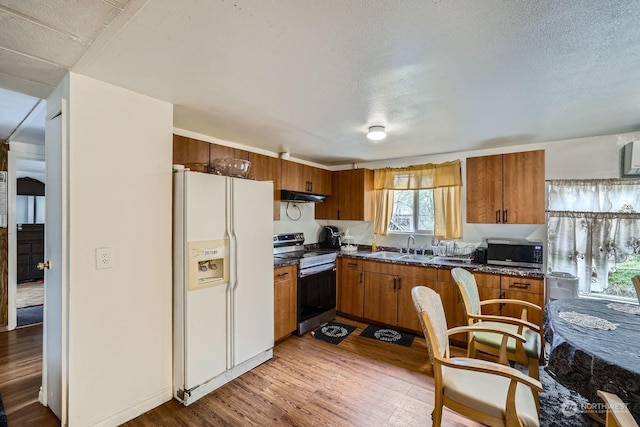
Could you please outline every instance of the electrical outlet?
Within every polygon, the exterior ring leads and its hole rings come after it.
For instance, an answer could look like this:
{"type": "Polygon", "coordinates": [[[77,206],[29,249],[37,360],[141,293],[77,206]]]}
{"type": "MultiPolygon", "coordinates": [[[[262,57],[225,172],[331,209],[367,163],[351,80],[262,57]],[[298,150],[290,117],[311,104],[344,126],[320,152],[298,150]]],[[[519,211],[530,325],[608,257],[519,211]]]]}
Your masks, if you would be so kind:
{"type": "Polygon", "coordinates": [[[107,269],[113,267],[112,262],[113,264],[112,253],[112,248],[108,247],[103,247],[101,248],[96,248],[95,255],[96,269],[107,269]]]}

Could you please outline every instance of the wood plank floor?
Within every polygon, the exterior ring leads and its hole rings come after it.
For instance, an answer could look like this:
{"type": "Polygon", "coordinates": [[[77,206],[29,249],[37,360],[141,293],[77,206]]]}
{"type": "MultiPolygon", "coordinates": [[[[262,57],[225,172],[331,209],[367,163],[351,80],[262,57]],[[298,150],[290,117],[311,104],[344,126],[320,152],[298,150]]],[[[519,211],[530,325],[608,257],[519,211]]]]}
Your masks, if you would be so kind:
{"type": "MultiPolygon", "coordinates": [[[[358,336],[368,325],[339,317],[340,322],[357,326],[357,330],[337,346],[315,339],[309,333],[302,337],[291,337],[275,347],[273,359],[186,407],[172,400],[123,425],[130,427],[151,426],[359,426],[430,426],[433,397],[433,381],[424,338],[417,337],[410,348],[358,336]]],[[[0,390],[7,413],[9,426],[59,426],[57,418],[37,401],[41,372],[42,326],[38,325],[0,334],[0,390]]],[[[445,409],[443,426],[481,426],[445,409]]]]}
{"type": "MultiPolygon", "coordinates": [[[[129,427],[164,426],[423,426],[430,426],[433,397],[433,381],[424,338],[416,338],[410,348],[358,336],[367,325],[340,317],[339,321],[359,328],[337,346],[315,339],[309,333],[302,337],[291,337],[276,346],[273,359],[186,407],[173,400],[125,424],[129,427]]],[[[445,409],[443,426],[481,426],[445,409]]]]}
{"type": "Polygon", "coordinates": [[[59,421],[49,409],[41,405],[38,400],[38,395],[41,384],[42,364],[42,324],[21,328],[7,332],[0,333],[0,390],[9,426],[37,426],[48,427],[59,426],[59,421]]]}

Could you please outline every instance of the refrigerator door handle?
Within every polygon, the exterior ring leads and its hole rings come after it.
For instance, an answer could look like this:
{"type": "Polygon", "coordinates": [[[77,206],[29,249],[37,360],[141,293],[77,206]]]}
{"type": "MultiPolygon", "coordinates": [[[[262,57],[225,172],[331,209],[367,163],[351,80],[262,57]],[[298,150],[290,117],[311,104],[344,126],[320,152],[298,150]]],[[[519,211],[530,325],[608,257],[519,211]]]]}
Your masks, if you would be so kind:
{"type": "MultiPolygon", "coordinates": [[[[234,279],[233,288],[234,292],[237,289],[239,281],[238,272],[239,274],[238,263],[238,242],[237,235],[235,231],[235,225],[233,219],[235,216],[235,207],[233,202],[230,202],[231,209],[231,230],[234,249],[233,254],[234,264],[234,279]]],[[[230,178],[231,186],[231,197],[233,197],[234,191],[234,179],[230,178]]]]}
{"type": "Polygon", "coordinates": [[[237,259],[235,255],[235,249],[237,241],[233,228],[232,193],[232,179],[226,177],[226,183],[225,188],[226,192],[225,196],[226,210],[226,232],[230,239],[230,260],[233,270],[230,269],[230,278],[227,289],[227,318],[228,322],[227,345],[227,369],[231,369],[234,365],[235,354],[234,354],[233,313],[234,299],[233,290],[235,289],[236,275],[237,270],[236,265],[237,259]]]}

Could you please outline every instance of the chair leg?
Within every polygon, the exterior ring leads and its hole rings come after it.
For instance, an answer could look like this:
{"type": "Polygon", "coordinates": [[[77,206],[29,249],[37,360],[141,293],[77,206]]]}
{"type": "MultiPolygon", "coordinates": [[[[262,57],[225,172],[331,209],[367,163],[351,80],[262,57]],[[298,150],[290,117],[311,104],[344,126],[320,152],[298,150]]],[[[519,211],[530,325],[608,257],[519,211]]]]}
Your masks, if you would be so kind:
{"type": "Polygon", "coordinates": [[[434,409],[431,415],[432,417],[432,427],[440,427],[442,422],[443,402],[442,395],[436,392],[434,402],[434,409]]]}

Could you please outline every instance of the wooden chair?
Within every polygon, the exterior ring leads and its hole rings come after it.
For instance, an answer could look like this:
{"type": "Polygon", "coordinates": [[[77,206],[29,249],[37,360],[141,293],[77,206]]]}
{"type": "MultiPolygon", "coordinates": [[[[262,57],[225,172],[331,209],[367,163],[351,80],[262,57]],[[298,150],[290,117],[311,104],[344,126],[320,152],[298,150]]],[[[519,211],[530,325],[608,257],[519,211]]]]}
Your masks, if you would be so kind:
{"type": "Polygon", "coordinates": [[[476,358],[478,351],[499,357],[499,363],[507,365],[509,360],[528,366],[529,375],[533,378],[539,379],[539,361],[541,353],[542,341],[540,326],[527,321],[527,309],[542,311],[541,307],[526,301],[507,299],[480,300],[476,282],[474,276],[467,270],[460,268],[454,268],[450,271],[457,284],[463,302],[468,325],[480,325],[491,328],[495,328],[516,333],[525,337],[524,343],[513,339],[508,339],[506,356],[500,356],[502,336],[496,334],[484,332],[474,332],[468,334],[468,357],[476,358]],[[515,304],[522,307],[521,319],[504,316],[482,315],[482,307],[491,304],[515,304]]]}
{"type": "Polygon", "coordinates": [[[599,390],[596,392],[600,398],[605,402],[607,410],[606,411],[605,427],[638,427],[638,425],[625,404],[617,395],[599,390]]]}
{"type": "Polygon", "coordinates": [[[639,302],[640,302],[640,275],[632,277],[632,282],[633,284],[637,295],[636,295],[639,302]]]}
{"type": "Polygon", "coordinates": [[[433,426],[437,427],[441,425],[444,406],[464,416],[489,426],[528,427],[540,426],[535,396],[543,389],[540,382],[511,367],[489,361],[467,358],[450,358],[449,336],[458,333],[466,333],[470,330],[475,331],[485,330],[503,335],[502,353],[506,353],[507,339],[524,341],[524,337],[512,332],[475,326],[464,326],[447,330],[445,314],[440,296],[432,289],[422,286],[417,286],[412,289],[412,298],[422,326],[433,368],[435,384],[434,410],[432,414],[433,426]]]}

